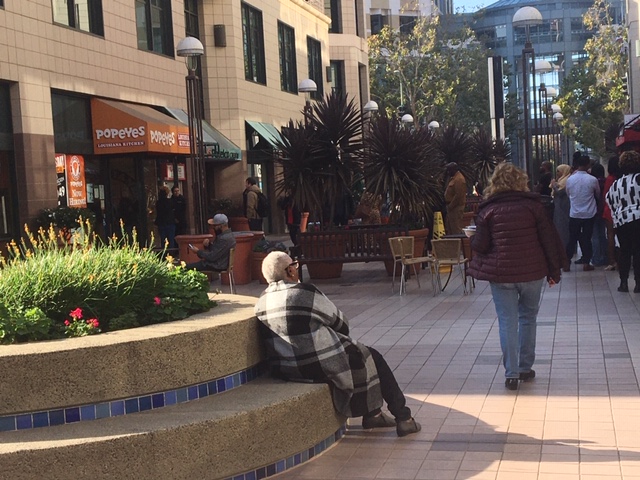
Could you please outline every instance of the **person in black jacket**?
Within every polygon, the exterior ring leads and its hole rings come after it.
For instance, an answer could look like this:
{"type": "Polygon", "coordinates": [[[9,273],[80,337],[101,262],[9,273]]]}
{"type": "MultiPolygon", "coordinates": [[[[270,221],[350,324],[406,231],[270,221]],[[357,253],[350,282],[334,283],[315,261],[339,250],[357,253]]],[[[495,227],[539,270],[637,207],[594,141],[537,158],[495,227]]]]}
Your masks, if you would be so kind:
{"type": "Polygon", "coordinates": [[[180,192],[180,188],[178,186],[174,186],[172,190],[172,194],[171,199],[174,210],[174,213],[176,221],[175,235],[182,235],[187,233],[186,201],[184,197],[180,192]]]}
{"type": "Polygon", "coordinates": [[[165,186],[161,186],[158,191],[158,199],[155,206],[156,214],[155,224],[157,227],[161,243],[161,247],[175,248],[175,235],[176,221],[173,206],[171,200],[168,198],[169,194],[169,189],[165,186]]]}
{"type": "Polygon", "coordinates": [[[552,286],[560,281],[562,266],[566,263],[563,247],[558,234],[546,211],[539,194],[528,192],[528,179],[526,173],[510,163],[501,163],[496,168],[485,191],[485,201],[481,203],[475,220],[476,232],[471,238],[471,246],[474,253],[468,271],[469,275],[479,280],[489,281],[499,324],[499,333],[505,371],[505,386],[512,391],[517,389],[519,380],[528,381],[536,376],[532,367],[535,361],[536,323],[544,278],[552,286]]]}

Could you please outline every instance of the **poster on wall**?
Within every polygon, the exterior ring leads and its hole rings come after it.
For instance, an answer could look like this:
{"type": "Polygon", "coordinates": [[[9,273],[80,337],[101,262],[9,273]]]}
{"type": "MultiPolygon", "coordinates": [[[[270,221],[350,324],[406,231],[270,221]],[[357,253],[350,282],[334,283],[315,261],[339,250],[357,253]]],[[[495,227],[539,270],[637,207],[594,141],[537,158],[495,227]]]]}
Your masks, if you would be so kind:
{"type": "Polygon", "coordinates": [[[55,159],[57,179],[58,201],[58,206],[68,206],[74,208],[87,208],[87,198],[85,178],[84,159],[81,155],[76,155],[56,154],[55,159]]]}

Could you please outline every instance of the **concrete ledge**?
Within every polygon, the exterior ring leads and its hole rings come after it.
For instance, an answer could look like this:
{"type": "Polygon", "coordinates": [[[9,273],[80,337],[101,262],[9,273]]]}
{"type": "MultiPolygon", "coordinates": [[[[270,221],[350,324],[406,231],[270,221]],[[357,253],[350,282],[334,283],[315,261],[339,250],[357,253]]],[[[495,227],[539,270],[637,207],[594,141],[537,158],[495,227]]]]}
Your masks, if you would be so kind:
{"type": "Polygon", "coordinates": [[[294,383],[265,378],[223,394],[159,410],[120,417],[40,429],[0,433],[0,461],[2,477],[14,480],[87,478],[116,479],[220,479],[243,473],[288,457],[312,446],[331,435],[343,426],[345,420],[334,411],[328,385],[294,383]]]}
{"type": "Polygon", "coordinates": [[[264,357],[253,312],[256,299],[252,297],[219,294],[214,297],[220,304],[208,312],[184,320],[87,337],[0,347],[0,416],[5,415],[96,403],[168,390],[207,381],[237,372],[260,363],[264,357]]]}

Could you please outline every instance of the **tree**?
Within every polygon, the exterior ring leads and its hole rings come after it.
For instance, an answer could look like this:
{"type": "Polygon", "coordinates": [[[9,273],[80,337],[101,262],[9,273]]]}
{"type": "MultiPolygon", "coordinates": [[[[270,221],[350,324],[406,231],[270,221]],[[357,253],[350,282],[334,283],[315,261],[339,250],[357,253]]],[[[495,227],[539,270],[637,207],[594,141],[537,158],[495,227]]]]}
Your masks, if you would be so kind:
{"type": "Polygon", "coordinates": [[[369,55],[372,98],[377,100],[389,115],[395,115],[397,107],[404,103],[407,110],[414,116],[415,124],[427,123],[433,119],[450,124],[454,123],[462,127],[474,127],[487,124],[489,118],[487,64],[486,60],[487,50],[477,41],[473,32],[467,27],[453,31],[441,27],[438,17],[417,17],[411,33],[405,34],[386,26],[381,32],[369,38],[369,55]]]}
{"type": "Polygon", "coordinates": [[[572,68],[562,84],[562,93],[557,102],[560,106],[564,117],[562,124],[565,132],[585,147],[592,149],[600,155],[604,157],[611,148],[610,133],[622,121],[624,112],[628,112],[628,100],[624,91],[628,64],[627,49],[628,33],[626,27],[614,23],[609,2],[605,0],[596,0],[583,17],[584,24],[596,34],[585,43],[587,58],[585,62],[572,68]]]}

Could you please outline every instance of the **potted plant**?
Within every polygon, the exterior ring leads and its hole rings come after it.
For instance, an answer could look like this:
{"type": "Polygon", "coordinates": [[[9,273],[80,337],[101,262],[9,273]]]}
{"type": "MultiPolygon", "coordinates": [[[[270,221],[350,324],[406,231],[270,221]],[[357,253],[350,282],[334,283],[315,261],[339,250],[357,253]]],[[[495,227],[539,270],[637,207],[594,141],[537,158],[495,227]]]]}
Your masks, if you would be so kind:
{"type": "MultiPolygon", "coordinates": [[[[360,111],[353,99],[349,100],[346,95],[332,92],[313,106],[312,113],[306,114],[305,123],[290,121],[289,127],[283,130],[279,143],[276,161],[282,168],[282,173],[276,184],[277,192],[290,194],[300,209],[310,211],[310,219],[321,224],[323,229],[331,229],[338,203],[349,193],[362,166],[362,121],[360,111]]],[[[341,275],[342,263],[319,263],[307,265],[311,278],[335,278],[341,275]],[[327,268],[332,269],[331,273],[324,272],[327,268]]],[[[330,235],[318,236],[318,242],[323,241],[322,250],[332,256],[344,255],[345,246],[330,235]]]]}
{"type": "MultiPolygon", "coordinates": [[[[407,129],[395,118],[389,118],[383,113],[370,122],[370,129],[366,138],[366,156],[364,166],[365,190],[371,194],[385,199],[389,213],[389,223],[405,225],[410,229],[410,233],[416,237],[414,256],[422,256],[428,234],[427,221],[432,218],[434,209],[441,204],[443,166],[436,160],[433,142],[433,133],[426,129],[407,129]]],[[[392,270],[394,264],[390,263],[387,268],[392,270]]]]}

